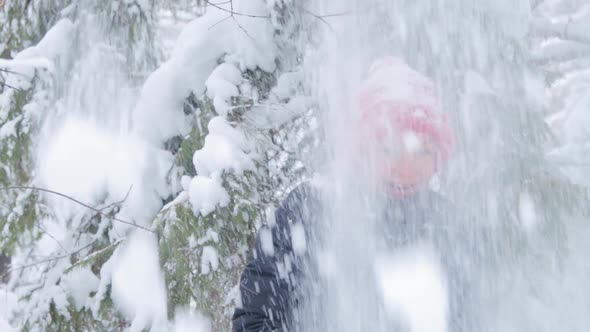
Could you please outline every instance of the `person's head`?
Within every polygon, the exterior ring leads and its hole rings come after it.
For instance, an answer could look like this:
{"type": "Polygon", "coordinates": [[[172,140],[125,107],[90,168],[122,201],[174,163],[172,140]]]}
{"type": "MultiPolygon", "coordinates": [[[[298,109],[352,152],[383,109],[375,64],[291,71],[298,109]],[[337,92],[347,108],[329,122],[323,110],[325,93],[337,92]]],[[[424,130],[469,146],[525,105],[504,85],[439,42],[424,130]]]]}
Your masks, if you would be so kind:
{"type": "Polygon", "coordinates": [[[447,161],[453,145],[452,137],[445,115],[441,112],[432,81],[409,67],[399,58],[387,57],[378,60],[371,66],[368,77],[361,86],[359,97],[359,109],[360,135],[364,148],[361,153],[366,153],[368,158],[373,164],[377,182],[384,184],[393,195],[402,196],[415,193],[425,187],[436,172],[442,168],[447,161]]]}

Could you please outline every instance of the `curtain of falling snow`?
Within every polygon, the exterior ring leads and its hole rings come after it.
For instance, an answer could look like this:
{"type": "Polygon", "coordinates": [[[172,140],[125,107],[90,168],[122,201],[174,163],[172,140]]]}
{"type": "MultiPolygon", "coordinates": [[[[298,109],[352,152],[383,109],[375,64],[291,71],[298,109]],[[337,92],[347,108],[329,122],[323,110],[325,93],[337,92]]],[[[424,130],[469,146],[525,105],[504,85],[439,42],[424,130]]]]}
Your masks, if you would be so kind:
{"type": "MultiPolygon", "coordinates": [[[[545,156],[557,144],[542,117],[547,113],[539,70],[530,64],[528,49],[529,21],[533,13],[529,1],[454,0],[450,1],[392,0],[315,0],[310,7],[314,14],[325,17],[310,28],[321,32],[321,46],[305,58],[309,84],[319,103],[324,123],[325,159],[312,161],[321,166],[315,181],[323,195],[323,208],[312,230],[303,299],[296,309],[298,329],[307,331],[583,331],[587,323],[586,312],[590,302],[584,279],[589,270],[583,259],[587,246],[580,240],[588,231],[582,220],[586,214],[581,194],[545,156]],[[450,201],[454,213],[448,213],[441,224],[431,226],[432,237],[413,237],[411,229],[395,216],[394,207],[372,182],[376,159],[358,160],[358,124],[355,120],[355,94],[373,60],[386,55],[401,57],[413,68],[432,78],[454,133],[456,147],[450,164],[432,180],[430,188],[450,201]]],[[[430,205],[419,206],[427,219],[430,205]]]]}

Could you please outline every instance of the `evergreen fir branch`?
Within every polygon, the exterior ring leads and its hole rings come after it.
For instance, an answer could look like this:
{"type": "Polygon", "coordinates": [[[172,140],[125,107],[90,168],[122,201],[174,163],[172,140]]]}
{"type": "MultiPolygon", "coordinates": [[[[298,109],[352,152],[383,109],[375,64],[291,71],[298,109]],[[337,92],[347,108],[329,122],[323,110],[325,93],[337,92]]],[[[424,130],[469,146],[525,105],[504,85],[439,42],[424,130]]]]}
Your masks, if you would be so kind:
{"type": "Polygon", "coordinates": [[[535,18],[531,24],[533,33],[538,35],[558,37],[567,40],[575,41],[583,43],[590,43],[590,34],[587,33],[590,31],[590,23],[580,22],[575,22],[571,19],[566,22],[554,23],[545,18],[535,18]]]}
{"type": "Polygon", "coordinates": [[[101,257],[109,256],[113,253],[116,248],[121,244],[124,239],[120,239],[107,246],[92,253],[80,260],[76,262],[69,267],[65,270],[63,274],[68,273],[77,267],[85,265],[93,260],[97,260],[103,258],[101,257]]]}

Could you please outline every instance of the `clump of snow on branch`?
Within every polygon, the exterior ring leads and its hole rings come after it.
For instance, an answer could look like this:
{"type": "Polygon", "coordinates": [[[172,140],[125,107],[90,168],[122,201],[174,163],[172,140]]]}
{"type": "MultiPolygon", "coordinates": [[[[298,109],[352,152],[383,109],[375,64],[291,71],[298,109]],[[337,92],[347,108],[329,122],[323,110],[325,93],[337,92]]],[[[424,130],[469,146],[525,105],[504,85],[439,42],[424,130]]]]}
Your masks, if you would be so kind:
{"type": "MultiPolygon", "coordinates": [[[[235,20],[228,20],[229,13],[209,5],[205,14],[189,23],[180,34],[170,58],[148,78],[142,90],[141,96],[133,115],[135,130],[154,142],[162,142],[171,136],[188,133],[190,122],[185,115],[180,111],[185,98],[193,91],[198,97],[205,92],[206,86],[212,90],[206,93],[219,104],[234,93],[237,80],[236,73],[230,66],[242,71],[260,69],[271,73],[275,68],[274,58],[276,53],[273,37],[273,30],[269,20],[235,17],[235,20]],[[222,64],[222,69],[215,70],[224,54],[226,64],[222,64]]],[[[233,11],[262,16],[269,14],[263,1],[233,1],[233,11]]],[[[229,4],[219,4],[224,8],[229,11],[229,4]]]]}
{"type": "Polygon", "coordinates": [[[251,170],[255,167],[249,154],[252,148],[243,133],[229,125],[227,121],[221,117],[215,117],[210,122],[208,126],[209,132],[205,140],[204,148],[194,153],[193,162],[198,174],[208,176],[226,170],[232,170],[238,174],[246,170],[251,170]]]}
{"type": "MultiPolygon", "coordinates": [[[[231,110],[231,98],[250,92],[255,93],[243,82],[242,73],[248,70],[253,71],[259,69],[269,72],[275,71],[276,48],[273,38],[273,30],[269,20],[238,16],[228,20],[228,12],[209,5],[205,14],[189,23],[180,34],[169,60],[165,63],[148,78],[144,86],[133,116],[135,130],[152,142],[159,143],[175,135],[187,135],[190,123],[190,115],[186,115],[181,112],[184,100],[191,92],[198,96],[206,95],[212,101],[218,116],[212,119],[208,125],[209,133],[202,148],[194,154],[193,160],[198,176],[191,181],[188,190],[183,186],[188,192],[188,198],[195,212],[207,215],[218,206],[225,206],[230,200],[221,183],[221,176],[224,171],[233,171],[238,174],[254,168],[252,147],[242,132],[228,123],[225,118],[231,110]]],[[[233,11],[263,17],[270,15],[264,1],[233,1],[233,11]]],[[[232,8],[227,4],[219,4],[228,11],[232,8]]],[[[256,100],[258,96],[252,95],[251,99],[256,100]]]]}
{"type": "Polygon", "coordinates": [[[188,193],[189,195],[189,200],[195,213],[205,216],[215,210],[217,206],[225,207],[229,202],[229,196],[223,186],[219,177],[211,178],[203,176],[196,176],[191,181],[188,193]]]}
{"type": "Polygon", "coordinates": [[[68,294],[72,298],[75,309],[80,310],[85,307],[91,308],[90,294],[98,290],[99,280],[92,272],[89,268],[77,268],[64,276],[61,283],[68,294]]]}
{"type": "Polygon", "coordinates": [[[219,265],[219,256],[215,248],[211,246],[205,246],[202,251],[201,262],[201,273],[206,276],[211,271],[216,271],[219,265]]]}
{"type": "MultiPolygon", "coordinates": [[[[14,80],[20,81],[24,83],[26,77],[32,77],[35,73],[35,69],[43,69],[51,71],[55,70],[56,65],[65,62],[68,57],[67,50],[69,50],[72,40],[72,35],[74,31],[74,25],[70,19],[62,19],[56,23],[36,45],[25,49],[20,52],[11,60],[0,59],[0,67],[14,71],[22,75],[12,75],[7,82],[9,84],[14,84],[14,80]]],[[[28,88],[28,86],[24,86],[19,84],[15,84],[17,87],[28,88]]]]}
{"type": "MultiPolygon", "coordinates": [[[[161,198],[167,195],[168,190],[163,178],[155,175],[165,173],[172,163],[172,156],[163,151],[152,148],[141,140],[135,137],[115,133],[88,121],[73,118],[67,120],[52,132],[58,132],[47,139],[40,152],[39,169],[39,182],[42,186],[71,196],[87,204],[95,205],[102,204],[105,196],[117,201],[126,199],[119,216],[145,225],[158,210],[161,198]]],[[[78,213],[87,213],[86,208],[58,196],[48,195],[47,199],[55,208],[56,212],[64,220],[78,213]]]]}

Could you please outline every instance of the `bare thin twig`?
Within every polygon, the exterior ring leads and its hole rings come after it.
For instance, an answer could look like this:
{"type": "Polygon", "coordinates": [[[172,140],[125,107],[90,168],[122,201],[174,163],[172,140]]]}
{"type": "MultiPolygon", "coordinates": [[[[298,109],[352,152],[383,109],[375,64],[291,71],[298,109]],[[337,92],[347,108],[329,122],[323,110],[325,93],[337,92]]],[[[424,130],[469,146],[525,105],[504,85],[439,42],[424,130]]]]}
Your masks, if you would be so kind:
{"type": "Polygon", "coordinates": [[[337,17],[350,15],[351,13],[347,11],[347,12],[337,13],[331,14],[319,15],[315,15],[313,16],[324,18],[337,17]]]}
{"type": "Polygon", "coordinates": [[[236,16],[230,16],[237,25],[246,35],[248,37],[254,42],[255,42],[255,40],[247,31],[237,20],[235,17],[236,16]]]}
{"type": "Polygon", "coordinates": [[[214,28],[216,26],[232,18],[232,16],[229,16],[217,22],[208,28],[208,30],[210,30],[214,28]]]}
{"type": "Polygon", "coordinates": [[[132,222],[130,222],[110,216],[102,212],[101,210],[84,203],[72,197],[59,192],[54,191],[49,189],[42,188],[29,186],[10,186],[8,187],[0,187],[0,190],[13,190],[15,189],[40,191],[49,193],[65,198],[72,201],[93,211],[98,213],[102,216],[118,222],[139,228],[144,230],[150,232],[154,233],[154,231],[150,229],[132,222]]]}
{"type": "Polygon", "coordinates": [[[99,210],[103,211],[114,206],[120,205],[126,201],[133,187],[133,185],[131,185],[128,190],[126,194],[122,200],[115,202],[112,203],[106,206],[99,209],[99,210]]]}
{"type": "Polygon", "coordinates": [[[228,0],[228,1],[213,3],[206,2],[208,3],[206,4],[215,5],[222,5],[231,3],[234,0],[228,0]]]}
{"type": "Polygon", "coordinates": [[[324,23],[333,31],[335,30],[332,27],[325,18],[337,17],[341,16],[345,16],[350,14],[350,12],[346,12],[330,14],[320,15],[316,14],[308,9],[304,9],[305,12],[310,15],[316,18],[324,23]]]}
{"type": "Polygon", "coordinates": [[[11,267],[5,272],[1,275],[2,278],[15,271],[20,271],[29,268],[37,266],[44,263],[47,263],[59,260],[65,258],[69,257],[69,256],[77,253],[93,245],[98,241],[96,239],[88,244],[76,250],[66,254],[47,258],[33,263],[20,266],[16,267],[11,267]]]}
{"type": "Polygon", "coordinates": [[[246,36],[252,40],[254,42],[256,41],[238,21],[234,15],[243,16],[258,18],[270,18],[270,16],[266,16],[250,15],[238,13],[234,12],[233,4],[233,0],[229,0],[229,1],[224,4],[230,3],[230,10],[228,10],[208,1],[206,1],[206,3],[214,7],[226,12],[230,13],[230,15],[222,20],[209,27],[209,31],[210,30],[219,24],[229,19],[232,19],[240,29],[244,32],[246,36]]]}
{"type": "Polygon", "coordinates": [[[220,10],[228,13],[232,16],[236,15],[237,16],[241,16],[255,18],[270,18],[270,16],[254,15],[241,13],[235,12],[233,10],[233,1],[231,0],[229,2],[223,3],[225,4],[229,3],[231,7],[229,10],[220,6],[219,4],[213,3],[207,0],[206,1],[207,4],[220,10]]]}
{"type": "Polygon", "coordinates": [[[0,82],[0,85],[5,86],[12,89],[22,93],[26,92],[25,91],[21,89],[8,84],[4,82],[0,82]]]}
{"type": "Polygon", "coordinates": [[[66,254],[68,254],[68,252],[66,249],[59,240],[58,240],[50,233],[44,228],[40,225],[38,225],[36,226],[40,229],[57,243],[61,248],[64,252],[66,254]]]}
{"type": "MultiPolygon", "coordinates": [[[[204,2],[208,5],[230,14],[229,16],[209,27],[209,30],[221,23],[231,18],[238,26],[250,39],[254,41],[254,39],[247,31],[237,20],[235,16],[241,16],[253,18],[270,18],[270,15],[263,16],[261,15],[254,15],[235,12],[233,6],[233,0],[228,1],[219,3],[212,3],[211,1],[207,0],[204,2]],[[229,10],[220,6],[220,5],[224,4],[229,4],[230,8],[229,10]]],[[[316,18],[324,23],[333,31],[335,31],[325,18],[335,17],[349,15],[351,12],[333,13],[335,14],[318,15],[314,13],[307,9],[303,9],[306,13],[316,18]]]]}
{"type": "Polygon", "coordinates": [[[0,68],[0,72],[4,72],[7,73],[21,76],[28,77],[28,76],[22,73],[19,73],[8,69],[2,68],[0,68]]]}
{"type": "Polygon", "coordinates": [[[334,31],[334,29],[332,27],[323,17],[312,12],[307,9],[304,9],[305,12],[310,15],[318,19],[328,26],[330,29],[330,30],[334,31]]]}

